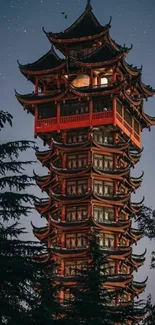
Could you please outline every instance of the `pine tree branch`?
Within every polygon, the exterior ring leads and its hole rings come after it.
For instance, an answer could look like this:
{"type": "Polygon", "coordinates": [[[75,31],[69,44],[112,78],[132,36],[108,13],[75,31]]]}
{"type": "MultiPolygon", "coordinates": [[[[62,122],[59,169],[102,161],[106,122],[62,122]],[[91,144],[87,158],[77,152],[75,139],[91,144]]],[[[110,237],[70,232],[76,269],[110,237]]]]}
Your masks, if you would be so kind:
{"type": "Polygon", "coordinates": [[[4,128],[4,126],[7,122],[11,127],[12,125],[12,121],[13,117],[9,112],[5,112],[1,110],[0,111],[0,130],[1,132],[2,128],[4,128]]]}
{"type": "Polygon", "coordinates": [[[15,159],[19,158],[19,154],[28,150],[28,149],[32,149],[36,151],[39,148],[35,145],[37,144],[33,141],[21,140],[23,141],[17,141],[9,142],[1,144],[0,145],[0,155],[1,159],[6,159],[8,157],[10,159],[15,159]]]}
{"type": "Polygon", "coordinates": [[[2,190],[7,186],[11,191],[14,188],[19,191],[24,190],[31,186],[35,186],[35,183],[31,181],[34,181],[34,176],[27,176],[26,174],[22,174],[22,175],[5,176],[5,177],[0,178],[0,187],[2,190]]]}
{"type": "Polygon", "coordinates": [[[7,171],[8,172],[19,173],[19,174],[23,172],[24,170],[25,172],[25,166],[28,166],[33,164],[37,162],[33,161],[25,161],[27,162],[21,161],[4,161],[0,160],[0,173],[1,175],[5,175],[7,171]]]}

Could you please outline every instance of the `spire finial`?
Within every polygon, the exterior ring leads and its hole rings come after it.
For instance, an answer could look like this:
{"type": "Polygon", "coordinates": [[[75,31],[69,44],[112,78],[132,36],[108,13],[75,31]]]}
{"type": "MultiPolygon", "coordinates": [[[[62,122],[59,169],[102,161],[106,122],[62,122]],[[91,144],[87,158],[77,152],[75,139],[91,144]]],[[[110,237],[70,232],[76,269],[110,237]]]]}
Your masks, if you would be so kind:
{"type": "Polygon", "coordinates": [[[91,2],[91,0],[87,0],[86,9],[92,9],[91,2]]]}

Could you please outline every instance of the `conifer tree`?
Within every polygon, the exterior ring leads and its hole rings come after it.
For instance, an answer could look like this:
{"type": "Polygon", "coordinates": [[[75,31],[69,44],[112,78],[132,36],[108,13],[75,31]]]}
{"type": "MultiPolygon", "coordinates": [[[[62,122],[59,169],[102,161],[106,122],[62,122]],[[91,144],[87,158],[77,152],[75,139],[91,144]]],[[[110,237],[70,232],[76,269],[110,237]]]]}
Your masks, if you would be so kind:
{"type": "MultiPolygon", "coordinates": [[[[35,148],[34,142],[28,141],[12,141],[5,143],[0,143],[0,324],[7,324],[11,325],[26,324],[29,313],[36,301],[36,294],[32,291],[31,284],[37,275],[34,271],[35,266],[32,262],[32,255],[40,249],[37,244],[30,242],[23,242],[20,238],[25,231],[20,225],[21,218],[28,216],[33,209],[32,204],[35,200],[35,196],[27,192],[33,185],[33,177],[29,176],[25,173],[25,167],[31,165],[33,161],[20,161],[20,153],[35,148]]],[[[4,128],[6,123],[9,123],[12,127],[12,117],[8,112],[0,111],[0,132],[4,128]]]]}
{"type": "Polygon", "coordinates": [[[141,315],[141,313],[144,313],[144,304],[141,300],[136,304],[132,302],[131,304],[116,304],[116,294],[122,294],[121,290],[116,292],[114,291],[109,291],[104,288],[104,284],[107,280],[107,276],[105,271],[108,266],[106,257],[104,255],[99,245],[95,234],[91,237],[88,252],[88,264],[85,270],[79,271],[77,282],[75,288],[71,288],[71,293],[73,297],[71,302],[66,301],[66,308],[70,311],[69,316],[69,320],[68,324],[75,324],[94,325],[96,324],[101,325],[128,324],[128,320],[132,318],[136,320],[136,316],[141,315]]]}
{"type": "MultiPolygon", "coordinates": [[[[38,200],[35,195],[30,194],[30,189],[34,184],[34,177],[28,176],[25,172],[26,167],[31,165],[34,161],[22,161],[20,158],[20,153],[30,150],[35,150],[35,143],[32,141],[12,141],[0,144],[0,236],[0,324],[15,325],[50,325],[60,323],[60,319],[62,312],[62,308],[59,302],[59,287],[55,285],[55,264],[53,260],[51,251],[51,259],[43,264],[41,258],[43,251],[48,253],[46,246],[34,241],[23,241],[22,236],[26,230],[20,226],[24,218],[28,217],[30,213],[34,210],[34,201],[38,200]]],[[[7,112],[0,111],[0,132],[4,127],[7,122],[12,126],[12,116],[7,112]]]]}

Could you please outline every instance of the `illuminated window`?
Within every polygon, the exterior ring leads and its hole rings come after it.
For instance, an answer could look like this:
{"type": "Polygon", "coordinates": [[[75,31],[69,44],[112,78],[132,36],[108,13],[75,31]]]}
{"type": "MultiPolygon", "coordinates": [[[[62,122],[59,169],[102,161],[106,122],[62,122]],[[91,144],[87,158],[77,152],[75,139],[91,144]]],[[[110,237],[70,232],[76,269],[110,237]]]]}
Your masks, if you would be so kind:
{"type": "Polygon", "coordinates": [[[96,131],[94,132],[94,136],[93,136],[95,141],[102,144],[113,144],[113,136],[110,132],[96,131]]]}
{"type": "Polygon", "coordinates": [[[120,269],[120,273],[123,274],[128,274],[128,267],[127,266],[123,264],[120,269]]]}
{"type": "Polygon", "coordinates": [[[78,261],[65,261],[65,276],[74,276],[79,274],[81,272],[79,271],[85,270],[87,265],[86,261],[80,260],[78,261]]]}
{"type": "Polygon", "coordinates": [[[113,184],[112,182],[108,182],[96,180],[94,180],[93,186],[94,190],[94,194],[95,193],[99,195],[108,196],[112,196],[113,194],[113,184]]]}
{"type": "Polygon", "coordinates": [[[86,219],[88,215],[87,207],[86,206],[82,207],[83,206],[79,207],[72,207],[66,208],[66,220],[70,222],[74,222],[81,221],[86,219]]]}
{"type": "Polygon", "coordinates": [[[67,139],[68,143],[82,143],[87,141],[88,139],[88,135],[85,131],[85,133],[81,131],[76,131],[78,132],[74,131],[76,132],[68,132],[67,139]]]}
{"type": "Polygon", "coordinates": [[[88,75],[84,74],[78,74],[76,78],[72,81],[72,85],[75,87],[80,87],[78,88],[83,87],[88,87],[90,82],[90,77],[88,75]]]}
{"type": "Polygon", "coordinates": [[[88,184],[86,180],[80,180],[76,181],[68,181],[66,186],[67,190],[67,194],[72,196],[73,195],[80,195],[85,194],[88,190],[88,184]]]}
{"type": "Polygon", "coordinates": [[[68,155],[67,158],[67,168],[70,169],[83,168],[87,166],[88,162],[88,155],[86,154],[71,154],[73,155],[68,155]]]}
{"type": "Polygon", "coordinates": [[[113,156],[107,156],[99,154],[94,154],[94,166],[100,169],[109,170],[113,170],[113,156]]]}
{"type": "Polygon", "coordinates": [[[75,234],[66,234],[66,248],[69,249],[84,248],[86,247],[86,237],[83,233],[81,234],[82,233],[79,233],[75,234]]]}
{"type": "Polygon", "coordinates": [[[128,246],[127,245],[126,240],[123,238],[121,238],[119,244],[119,246],[124,247],[128,246]]]}
{"type": "Polygon", "coordinates": [[[107,263],[103,265],[102,274],[107,275],[112,275],[116,273],[115,269],[116,265],[115,267],[115,262],[110,262],[108,263],[107,263]]]}
{"type": "Polygon", "coordinates": [[[104,77],[101,77],[100,82],[101,80],[101,85],[103,85],[107,86],[108,84],[108,78],[104,77]]]}
{"type": "Polygon", "coordinates": [[[108,248],[113,249],[115,246],[115,235],[111,234],[100,234],[99,237],[99,243],[102,248],[108,248]]]}
{"type": "Polygon", "coordinates": [[[112,208],[98,206],[94,206],[93,212],[94,216],[94,220],[97,222],[101,223],[106,222],[110,222],[114,221],[114,209],[112,208]]]}

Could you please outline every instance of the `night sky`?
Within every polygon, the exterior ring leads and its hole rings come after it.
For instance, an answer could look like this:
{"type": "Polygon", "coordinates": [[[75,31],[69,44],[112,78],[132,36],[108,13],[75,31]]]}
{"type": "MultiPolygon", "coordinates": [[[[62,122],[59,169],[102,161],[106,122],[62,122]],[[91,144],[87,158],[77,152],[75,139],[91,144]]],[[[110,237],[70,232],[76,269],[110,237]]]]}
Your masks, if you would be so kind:
{"type": "MultiPolygon", "coordinates": [[[[33,140],[33,119],[32,115],[26,113],[17,101],[14,95],[14,89],[23,94],[29,93],[33,91],[33,85],[23,77],[19,71],[17,63],[17,59],[23,64],[30,63],[36,60],[50,50],[50,44],[42,30],[43,25],[46,31],[57,32],[64,30],[73,23],[84,10],[86,1],[80,0],[0,0],[0,42],[1,46],[0,55],[0,109],[7,110],[14,116],[13,129],[6,128],[2,135],[4,140],[14,140],[28,139],[33,140]],[[61,15],[61,11],[65,11],[68,16],[67,20],[61,15]]],[[[92,4],[95,14],[102,25],[107,24],[111,15],[112,21],[111,36],[118,44],[130,46],[133,43],[133,48],[127,58],[127,62],[139,67],[143,64],[143,81],[155,88],[155,38],[154,34],[155,30],[155,0],[93,0],[92,4]]],[[[133,175],[139,176],[144,169],[145,174],[142,186],[133,197],[134,201],[140,201],[143,195],[145,196],[145,205],[155,207],[155,174],[154,170],[155,154],[155,126],[150,133],[148,130],[143,132],[142,141],[144,148],[143,156],[140,162],[132,172],[133,175]]],[[[148,285],[145,293],[145,297],[150,291],[155,300],[154,286],[151,285],[155,280],[155,271],[149,269],[151,251],[154,247],[154,243],[144,239],[138,243],[135,252],[142,253],[147,246],[147,259],[144,266],[139,269],[136,279],[142,281],[149,275],[148,285]]],[[[148,100],[145,105],[145,112],[155,116],[155,98],[148,100]]],[[[35,225],[44,225],[44,222],[36,212],[32,218],[35,225]]],[[[46,168],[41,168],[38,163],[34,168],[37,173],[42,174],[46,174],[46,168]]],[[[32,232],[29,220],[25,224],[28,230],[27,238],[32,238],[32,232]]],[[[40,190],[35,188],[34,193],[41,196],[40,190]]],[[[30,153],[27,159],[35,159],[34,155],[30,153]]],[[[42,141],[36,140],[40,147],[42,141]]]]}

